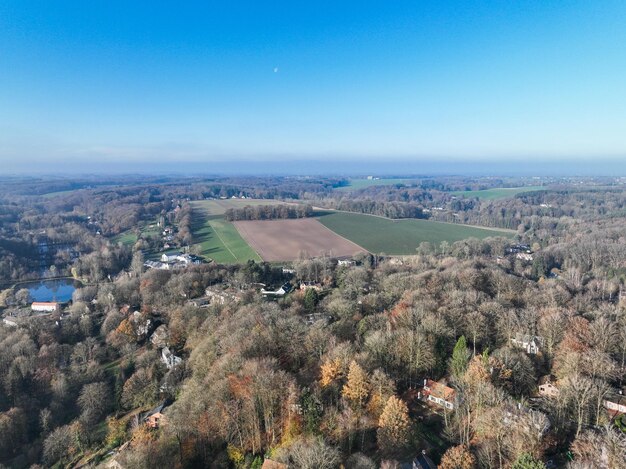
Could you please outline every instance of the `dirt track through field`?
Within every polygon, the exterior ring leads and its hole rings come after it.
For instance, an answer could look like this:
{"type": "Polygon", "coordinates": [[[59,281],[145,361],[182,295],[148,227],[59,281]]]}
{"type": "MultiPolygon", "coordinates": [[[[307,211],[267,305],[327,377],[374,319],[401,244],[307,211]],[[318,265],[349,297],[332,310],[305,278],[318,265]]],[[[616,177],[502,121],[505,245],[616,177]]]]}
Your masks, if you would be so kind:
{"type": "Polygon", "coordinates": [[[301,219],[254,221],[240,221],[234,222],[235,227],[250,246],[261,256],[264,261],[285,261],[298,259],[303,252],[306,257],[316,257],[324,255],[329,255],[333,257],[341,257],[352,256],[360,252],[367,252],[362,247],[336,234],[324,226],[315,219],[309,218],[301,219]]]}

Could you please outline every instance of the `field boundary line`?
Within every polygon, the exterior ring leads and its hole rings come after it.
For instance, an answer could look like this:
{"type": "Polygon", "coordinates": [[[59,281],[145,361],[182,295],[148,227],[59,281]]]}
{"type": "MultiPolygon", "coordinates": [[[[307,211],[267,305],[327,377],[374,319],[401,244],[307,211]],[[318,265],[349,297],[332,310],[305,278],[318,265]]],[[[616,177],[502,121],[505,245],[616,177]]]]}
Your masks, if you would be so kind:
{"type": "Polygon", "coordinates": [[[224,241],[215,227],[210,221],[206,221],[213,230],[220,240],[226,249],[228,250],[235,260],[235,261],[239,261],[239,259],[228,246],[224,241]]]}
{"type": "Polygon", "coordinates": [[[314,220],[326,229],[337,236],[354,245],[365,252],[370,254],[374,254],[362,246],[359,245],[353,241],[345,237],[334,231],[322,223],[318,220],[314,220]]]}

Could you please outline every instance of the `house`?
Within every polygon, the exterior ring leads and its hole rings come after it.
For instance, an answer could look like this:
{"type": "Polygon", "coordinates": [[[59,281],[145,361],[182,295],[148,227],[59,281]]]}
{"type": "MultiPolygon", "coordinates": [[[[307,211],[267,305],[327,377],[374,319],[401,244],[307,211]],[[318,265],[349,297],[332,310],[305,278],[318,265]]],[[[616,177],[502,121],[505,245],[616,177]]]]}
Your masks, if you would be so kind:
{"type": "Polygon", "coordinates": [[[357,262],[351,259],[339,259],[338,262],[338,266],[355,266],[357,262]]]}
{"type": "Polygon", "coordinates": [[[626,396],[624,396],[622,390],[618,391],[614,391],[607,395],[604,401],[604,407],[608,410],[611,415],[620,414],[626,414],[626,396]]]}
{"type": "Polygon", "coordinates": [[[539,383],[538,390],[538,394],[543,397],[555,398],[560,395],[560,390],[556,386],[552,376],[547,375],[540,378],[539,383]]]}
{"type": "Polygon", "coordinates": [[[294,269],[283,267],[282,269],[282,273],[292,275],[296,273],[296,270],[294,269]]]}
{"type": "Polygon", "coordinates": [[[292,288],[291,283],[287,282],[284,284],[278,289],[274,291],[263,289],[265,288],[261,289],[261,291],[262,295],[266,296],[281,297],[290,292],[292,288]]]}
{"type": "Polygon", "coordinates": [[[523,349],[529,354],[535,355],[541,352],[544,344],[544,340],[542,337],[533,335],[521,334],[517,333],[514,338],[511,338],[511,343],[514,347],[518,348],[523,349]]]}
{"type": "Polygon", "coordinates": [[[31,307],[32,311],[43,312],[55,312],[59,310],[59,303],[55,302],[32,302],[31,307]]]}
{"type": "Polygon", "coordinates": [[[550,427],[550,422],[542,412],[525,407],[521,403],[507,402],[504,406],[504,411],[502,421],[508,426],[515,426],[529,432],[537,432],[541,435],[545,434],[550,427]]]}
{"type": "Polygon", "coordinates": [[[533,255],[530,253],[523,252],[519,252],[516,254],[516,258],[523,261],[529,262],[533,261],[533,255]]]}
{"type": "Polygon", "coordinates": [[[422,391],[418,394],[420,398],[450,410],[454,409],[454,403],[456,395],[455,390],[442,383],[434,381],[430,379],[425,379],[422,391]]]}
{"type": "Polygon", "coordinates": [[[165,401],[159,405],[152,409],[145,415],[143,419],[146,424],[149,428],[158,429],[165,417],[163,413],[167,405],[165,401]]]}
{"type": "Polygon", "coordinates": [[[170,369],[176,366],[182,362],[182,358],[175,356],[170,350],[167,346],[162,349],[161,354],[161,359],[168,369],[170,369]]]}
{"type": "Polygon", "coordinates": [[[313,289],[317,291],[321,291],[323,289],[322,288],[321,284],[314,282],[301,282],[300,285],[299,289],[303,291],[310,289],[313,289]]]}
{"type": "Polygon", "coordinates": [[[530,246],[525,244],[516,244],[510,246],[506,248],[505,252],[508,254],[526,253],[531,254],[532,252],[530,246]]]}
{"type": "Polygon", "coordinates": [[[207,306],[211,303],[211,299],[212,298],[204,296],[206,297],[195,298],[190,300],[189,299],[187,303],[194,306],[199,307],[207,306]]]}
{"type": "Polygon", "coordinates": [[[183,254],[179,252],[172,252],[170,253],[166,253],[162,254],[161,258],[161,262],[174,262],[178,260],[179,258],[183,256],[183,254]]]}

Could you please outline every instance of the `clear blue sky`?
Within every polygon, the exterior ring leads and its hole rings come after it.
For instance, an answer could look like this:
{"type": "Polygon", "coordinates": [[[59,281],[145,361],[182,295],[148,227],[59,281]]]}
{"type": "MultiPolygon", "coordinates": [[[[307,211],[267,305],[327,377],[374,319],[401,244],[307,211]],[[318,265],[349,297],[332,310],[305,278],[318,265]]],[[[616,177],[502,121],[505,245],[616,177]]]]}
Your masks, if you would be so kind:
{"type": "Polygon", "coordinates": [[[626,162],[626,1],[397,1],[225,2],[63,1],[3,0],[0,4],[0,160],[6,168],[52,161],[74,162],[93,158],[101,162],[256,160],[271,159],[446,158],[451,159],[562,158],[585,159],[601,157],[626,162]]]}

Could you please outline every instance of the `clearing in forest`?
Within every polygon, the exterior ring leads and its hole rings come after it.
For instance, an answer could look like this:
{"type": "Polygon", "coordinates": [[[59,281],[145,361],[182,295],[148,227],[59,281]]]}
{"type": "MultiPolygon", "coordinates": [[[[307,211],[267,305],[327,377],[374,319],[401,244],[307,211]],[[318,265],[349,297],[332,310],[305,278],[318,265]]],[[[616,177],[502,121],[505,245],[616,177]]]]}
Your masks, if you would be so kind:
{"type": "Polygon", "coordinates": [[[338,235],[319,223],[316,218],[303,218],[299,219],[252,221],[238,221],[233,223],[251,247],[266,261],[282,261],[295,260],[302,256],[307,257],[316,257],[326,255],[333,257],[341,257],[352,256],[365,250],[360,246],[338,235]]]}
{"type": "Polygon", "coordinates": [[[399,184],[410,185],[416,180],[412,179],[391,178],[383,178],[379,179],[350,179],[348,185],[344,186],[337,187],[337,190],[344,191],[348,191],[357,190],[369,187],[376,186],[390,186],[399,184]]]}
{"type": "Polygon", "coordinates": [[[491,200],[512,197],[518,194],[529,192],[534,192],[548,189],[544,186],[523,186],[525,187],[503,188],[496,188],[483,190],[463,191],[455,191],[450,193],[454,195],[466,197],[474,197],[486,200],[491,200]]]}

